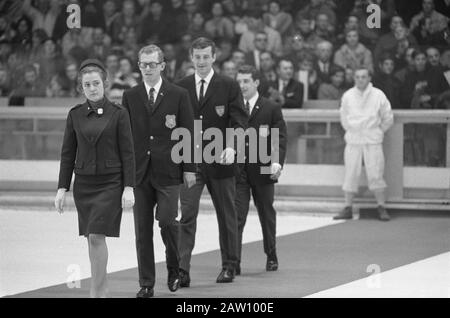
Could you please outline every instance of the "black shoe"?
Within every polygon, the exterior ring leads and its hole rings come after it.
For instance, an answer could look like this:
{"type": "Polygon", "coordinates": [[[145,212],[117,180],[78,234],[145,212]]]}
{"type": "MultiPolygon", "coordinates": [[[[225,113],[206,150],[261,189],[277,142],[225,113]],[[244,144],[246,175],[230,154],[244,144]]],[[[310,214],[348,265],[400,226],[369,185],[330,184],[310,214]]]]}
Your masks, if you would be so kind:
{"type": "Polygon", "coordinates": [[[179,270],[177,269],[169,269],[168,272],[168,282],[167,280],[168,287],[171,292],[174,292],[178,290],[180,286],[180,279],[179,270]]]}
{"type": "Polygon", "coordinates": [[[235,269],[235,276],[240,276],[241,274],[241,269],[240,265],[237,265],[235,269]]]}
{"type": "Polygon", "coordinates": [[[390,217],[386,210],[384,206],[378,206],[377,210],[378,212],[379,219],[382,221],[389,221],[390,219],[390,217]]]}
{"type": "Polygon", "coordinates": [[[190,276],[188,272],[182,269],[179,270],[180,283],[180,287],[184,288],[189,287],[190,287],[190,276]]]}
{"type": "Polygon", "coordinates": [[[154,292],[153,288],[147,287],[142,287],[140,291],[137,293],[136,298],[152,298],[154,296],[154,292]]]}
{"type": "Polygon", "coordinates": [[[352,211],[352,207],[348,206],[344,208],[340,213],[333,217],[333,220],[343,220],[352,219],[353,217],[352,211]]]}
{"type": "Polygon", "coordinates": [[[267,258],[266,267],[266,271],[277,271],[278,269],[278,262],[276,257],[270,257],[272,258],[267,258]]]}
{"type": "Polygon", "coordinates": [[[233,280],[235,276],[234,271],[231,269],[223,268],[218,277],[217,278],[216,283],[231,283],[233,280]]]}

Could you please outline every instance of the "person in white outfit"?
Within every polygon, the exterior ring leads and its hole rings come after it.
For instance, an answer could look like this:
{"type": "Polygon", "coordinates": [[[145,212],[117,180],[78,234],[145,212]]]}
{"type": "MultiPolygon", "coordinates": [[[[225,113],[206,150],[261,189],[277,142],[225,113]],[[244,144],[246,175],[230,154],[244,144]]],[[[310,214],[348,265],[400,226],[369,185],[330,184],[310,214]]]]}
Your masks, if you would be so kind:
{"type": "Polygon", "coordinates": [[[387,222],[390,218],[385,208],[385,193],[386,183],[383,176],[384,172],[384,156],[382,146],[384,134],[393,124],[393,114],[389,100],[383,92],[372,85],[370,71],[366,68],[358,68],[354,74],[355,86],[344,93],[342,98],[340,111],[341,123],[346,132],[345,137],[346,146],[344,154],[345,174],[343,188],[345,195],[345,208],[333,219],[351,219],[353,199],[358,190],[359,180],[363,161],[365,167],[369,188],[375,195],[378,206],[378,216],[382,220],[387,222]]]}

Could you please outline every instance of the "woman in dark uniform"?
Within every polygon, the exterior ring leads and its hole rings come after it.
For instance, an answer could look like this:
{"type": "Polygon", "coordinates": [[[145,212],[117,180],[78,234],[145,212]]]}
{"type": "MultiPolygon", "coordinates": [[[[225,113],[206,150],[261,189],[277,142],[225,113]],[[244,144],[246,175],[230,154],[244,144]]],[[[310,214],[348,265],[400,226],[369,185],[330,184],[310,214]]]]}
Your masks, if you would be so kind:
{"type": "Polygon", "coordinates": [[[130,122],[128,112],[122,107],[111,102],[105,98],[104,91],[106,84],[107,74],[104,66],[97,60],[86,60],[81,65],[78,77],[80,88],[86,97],[88,101],[72,108],[68,115],[62,148],[58,188],[55,203],[56,208],[59,213],[63,212],[65,194],[70,188],[72,173],[75,173],[73,196],[78,213],[79,235],[85,236],[88,240],[89,254],[92,275],[90,297],[107,297],[107,283],[106,276],[108,253],[105,237],[119,237],[122,208],[131,208],[134,204],[135,168],[134,150],[130,122]]]}

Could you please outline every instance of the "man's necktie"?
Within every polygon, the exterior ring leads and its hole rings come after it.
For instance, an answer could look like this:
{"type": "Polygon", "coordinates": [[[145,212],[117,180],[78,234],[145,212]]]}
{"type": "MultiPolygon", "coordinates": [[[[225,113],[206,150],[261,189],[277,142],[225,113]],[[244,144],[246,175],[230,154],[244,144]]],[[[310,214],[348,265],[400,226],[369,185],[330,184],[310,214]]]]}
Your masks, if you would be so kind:
{"type": "Polygon", "coordinates": [[[203,78],[201,81],[201,84],[199,96],[199,103],[201,104],[203,103],[204,95],[204,87],[205,81],[203,78]]]}
{"type": "Polygon", "coordinates": [[[248,100],[245,105],[245,109],[248,115],[250,115],[250,105],[248,100]]]}
{"type": "Polygon", "coordinates": [[[154,112],[153,111],[153,107],[155,102],[154,94],[155,90],[154,88],[150,88],[149,93],[149,101],[148,105],[150,113],[154,112]]]}

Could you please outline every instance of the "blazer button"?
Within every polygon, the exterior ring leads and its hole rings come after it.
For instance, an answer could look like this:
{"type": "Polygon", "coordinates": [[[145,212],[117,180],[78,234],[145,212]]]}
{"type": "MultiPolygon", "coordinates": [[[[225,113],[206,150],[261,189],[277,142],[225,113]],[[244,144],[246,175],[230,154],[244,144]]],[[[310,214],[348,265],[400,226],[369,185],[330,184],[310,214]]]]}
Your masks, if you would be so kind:
{"type": "Polygon", "coordinates": [[[150,136],[150,140],[154,140],[154,137],[152,136],[150,136]]]}
{"type": "Polygon", "coordinates": [[[203,116],[201,114],[200,119],[203,119],[203,116]]]}
{"type": "Polygon", "coordinates": [[[147,151],[147,155],[150,155],[152,153],[149,151],[147,151]]]}

